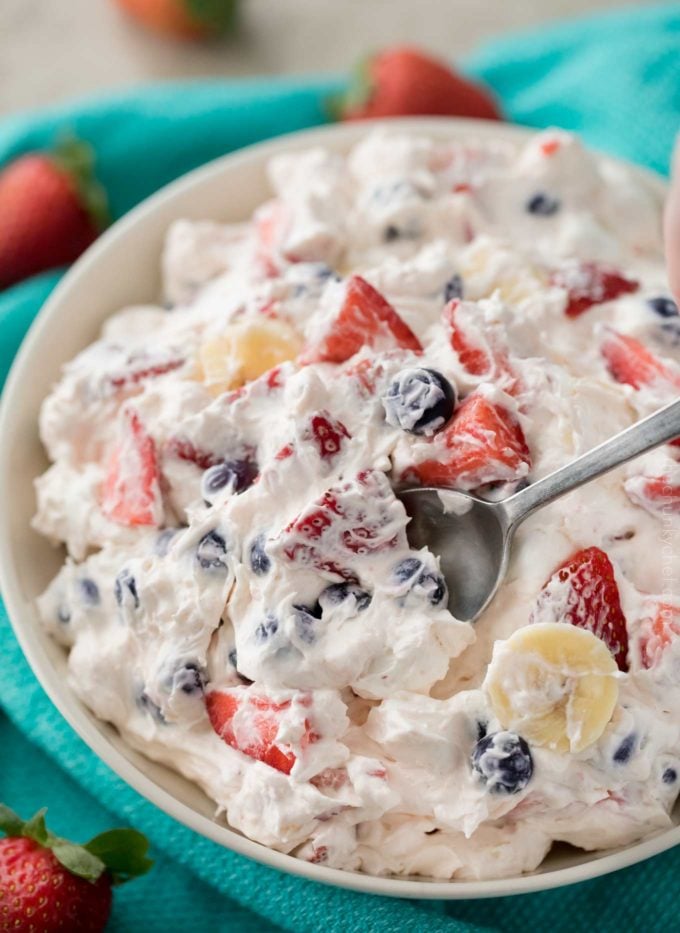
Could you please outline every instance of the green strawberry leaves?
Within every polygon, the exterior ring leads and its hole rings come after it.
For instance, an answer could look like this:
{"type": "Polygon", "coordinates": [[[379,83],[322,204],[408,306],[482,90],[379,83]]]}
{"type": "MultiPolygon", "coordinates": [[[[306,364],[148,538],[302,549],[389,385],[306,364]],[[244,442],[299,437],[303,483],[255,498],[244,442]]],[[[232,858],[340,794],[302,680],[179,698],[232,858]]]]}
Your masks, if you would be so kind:
{"type": "Polygon", "coordinates": [[[53,163],[71,178],[77,189],[79,202],[88,214],[96,230],[101,231],[111,222],[106,191],[95,176],[95,154],[93,148],[86,142],[69,133],[61,136],[51,156],[53,163]]]}
{"type": "Polygon", "coordinates": [[[80,845],[58,837],[47,829],[45,821],[46,808],[41,809],[29,821],[24,821],[7,806],[0,802],[0,830],[10,837],[26,837],[51,850],[59,862],[72,874],[94,883],[106,872],[111,878],[112,884],[121,884],[147,873],[154,863],[147,856],[149,844],[145,836],[133,829],[123,828],[106,831],[96,836],[88,842],[80,845]]]}
{"type": "Polygon", "coordinates": [[[237,0],[184,0],[185,9],[189,15],[202,26],[206,27],[213,34],[221,35],[231,30],[235,23],[237,8],[238,4],[237,0]]]}
{"type": "Polygon", "coordinates": [[[369,56],[360,60],[354,68],[349,86],[345,92],[334,95],[326,100],[326,110],[329,117],[332,121],[342,120],[345,116],[362,107],[368,102],[375,90],[375,84],[372,73],[373,56],[369,56]]]}

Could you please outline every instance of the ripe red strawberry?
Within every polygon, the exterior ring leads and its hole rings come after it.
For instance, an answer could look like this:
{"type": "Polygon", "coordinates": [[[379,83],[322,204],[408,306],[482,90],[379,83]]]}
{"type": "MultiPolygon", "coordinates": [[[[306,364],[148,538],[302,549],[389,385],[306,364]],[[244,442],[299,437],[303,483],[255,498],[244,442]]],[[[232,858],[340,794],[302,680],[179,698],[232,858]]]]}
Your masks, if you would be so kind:
{"type": "Polygon", "coordinates": [[[166,356],[157,358],[142,356],[135,359],[130,359],[126,368],[110,376],[110,383],[116,389],[122,389],[129,390],[148,380],[164,375],[181,367],[185,362],[183,358],[166,356]]]}
{"type": "Polygon", "coordinates": [[[667,648],[675,639],[680,638],[680,607],[666,603],[659,602],[647,606],[648,614],[641,623],[638,641],[641,663],[644,668],[651,668],[660,663],[667,648]]]}
{"type": "Polygon", "coordinates": [[[340,452],[345,440],[352,437],[343,423],[335,419],[326,411],[321,411],[313,414],[303,437],[306,440],[312,439],[318,451],[319,455],[323,460],[332,461],[340,452]]]}
{"type": "Polygon", "coordinates": [[[149,525],[159,525],[162,518],[162,502],[159,483],[159,471],[154,440],[146,431],[137,413],[129,408],[122,412],[123,429],[120,443],[111,457],[102,490],[101,507],[105,515],[114,521],[127,526],[149,525]]]}
{"type": "Polygon", "coordinates": [[[233,748],[286,774],[290,773],[297,759],[289,744],[277,740],[283,714],[299,719],[304,728],[300,744],[302,748],[318,740],[319,736],[313,731],[305,714],[310,704],[308,694],[297,694],[294,698],[279,702],[253,692],[250,687],[239,686],[222,690],[213,690],[206,694],[206,706],[211,724],[216,733],[233,748]]]}
{"type": "Polygon", "coordinates": [[[275,277],[281,270],[280,257],[278,253],[288,221],[286,209],[282,202],[277,200],[271,200],[258,209],[255,214],[256,252],[256,257],[261,266],[266,277],[275,277]]]}
{"type": "Polygon", "coordinates": [[[680,512],[680,482],[676,479],[672,479],[668,476],[634,476],[625,481],[624,488],[631,501],[650,512],[663,514],[680,512]]]}
{"type": "Polygon", "coordinates": [[[105,192],[95,179],[93,171],[94,160],[91,148],[81,141],[71,140],[61,145],[54,153],[31,153],[20,157],[0,172],[0,289],[16,283],[39,272],[73,262],[96,238],[108,221],[105,192]]]}
{"type": "Polygon", "coordinates": [[[144,836],[131,829],[112,830],[98,835],[82,846],[57,837],[46,828],[44,818],[45,810],[39,811],[30,821],[24,822],[4,804],[0,804],[0,828],[8,837],[0,840],[0,931],[48,933],[76,930],[80,933],[100,933],[105,927],[111,908],[113,884],[123,883],[147,872],[153,864],[145,855],[149,844],[144,836]]]}
{"type": "Polygon", "coordinates": [[[345,95],[331,104],[333,115],[342,120],[356,120],[369,118],[420,115],[442,115],[501,120],[502,116],[497,104],[487,90],[465,78],[445,64],[413,47],[400,46],[385,50],[361,63],[356,71],[354,81],[345,95]]]}
{"type": "Polygon", "coordinates": [[[119,6],[136,20],[156,32],[182,39],[201,39],[226,33],[233,27],[237,6],[237,0],[116,0],[119,6]]]}
{"type": "Polygon", "coordinates": [[[508,410],[491,402],[482,393],[474,393],[466,398],[444,429],[434,436],[430,442],[438,453],[437,459],[427,460],[409,467],[401,479],[406,482],[415,480],[423,485],[444,486],[468,490],[490,483],[515,481],[525,476],[531,465],[531,457],[521,427],[508,410]]]}
{"type": "Polygon", "coordinates": [[[175,457],[184,461],[192,463],[202,470],[206,470],[218,463],[222,462],[222,458],[211,452],[202,450],[198,448],[190,441],[185,438],[177,437],[169,438],[164,447],[164,454],[171,457],[175,457]]]}
{"type": "Polygon", "coordinates": [[[519,387],[517,379],[511,368],[506,354],[503,349],[495,345],[494,339],[479,324],[479,316],[473,304],[454,299],[445,306],[443,313],[444,326],[448,332],[451,345],[458,356],[459,361],[468,374],[486,377],[498,383],[510,394],[514,394],[519,387]]]}
{"type": "Polygon", "coordinates": [[[622,610],[613,567],[606,553],[597,547],[589,547],[579,551],[557,569],[543,587],[532,616],[532,621],[567,623],[588,630],[604,641],[615,659],[620,670],[628,671],[628,636],[625,617],[622,610]]]}
{"type": "Polygon", "coordinates": [[[354,275],[348,280],[341,308],[321,342],[308,348],[300,360],[305,363],[320,362],[344,363],[365,346],[386,349],[397,347],[421,352],[422,347],[418,339],[394,309],[376,289],[360,276],[354,275]]]}
{"type": "Polygon", "coordinates": [[[567,292],[567,305],[564,313],[569,317],[578,317],[592,306],[616,299],[623,294],[632,293],[638,290],[639,282],[628,279],[615,269],[592,262],[583,263],[566,266],[553,272],[550,278],[551,284],[564,288],[567,292]]]}
{"type": "Polygon", "coordinates": [[[657,358],[639,341],[634,338],[609,329],[606,333],[601,345],[601,352],[610,373],[616,381],[629,385],[636,389],[651,387],[675,395],[680,387],[680,372],[670,364],[665,364],[657,358]]]}

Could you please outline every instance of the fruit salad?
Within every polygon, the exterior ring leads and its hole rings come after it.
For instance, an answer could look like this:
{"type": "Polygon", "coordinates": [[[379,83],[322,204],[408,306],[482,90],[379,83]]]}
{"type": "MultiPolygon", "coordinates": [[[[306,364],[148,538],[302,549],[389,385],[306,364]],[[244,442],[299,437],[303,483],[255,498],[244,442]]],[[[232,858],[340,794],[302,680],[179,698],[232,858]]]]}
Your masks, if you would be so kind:
{"type": "Polygon", "coordinates": [[[370,132],[347,156],[317,148],[274,157],[268,169],[272,195],[242,224],[178,220],[169,228],[162,259],[163,295],[158,304],[124,308],[107,319],[99,339],[68,364],[42,409],[40,431],[52,466],[37,480],[36,530],[66,548],[65,564],[38,602],[43,624],[68,652],[71,687],[96,716],[113,724],[132,747],[184,774],[215,802],[216,817],[261,844],[314,863],[348,870],[447,879],[498,878],[536,869],[556,841],[590,850],[623,845],[668,827],[680,784],[680,567],[672,544],[680,526],[680,447],[671,443],[550,505],[528,520],[518,532],[507,577],[493,603],[473,625],[452,617],[436,554],[411,548],[399,487],[432,484],[499,499],[551,472],[675,397],[680,389],[680,316],[668,290],[662,261],[659,197],[624,167],[588,153],[574,136],[554,130],[520,141],[434,140],[387,129],[370,132]]]}

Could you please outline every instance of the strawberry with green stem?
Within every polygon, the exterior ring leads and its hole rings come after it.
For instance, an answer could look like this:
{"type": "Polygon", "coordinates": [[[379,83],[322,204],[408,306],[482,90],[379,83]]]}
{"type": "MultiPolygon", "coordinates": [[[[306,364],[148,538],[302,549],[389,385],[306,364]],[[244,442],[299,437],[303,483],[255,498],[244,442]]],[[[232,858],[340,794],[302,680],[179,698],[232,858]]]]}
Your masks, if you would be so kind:
{"type": "Polygon", "coordinates": [[[111,910],[112,887],[147,873],[154,863],[147,858],[148,840],[134,829],[115,829],[103,832],[81,846],[53,834],[45,825],[45,809],[39,810],[29,821],[24,821],[6,805],[0,803],[0,830],[6,834],[0,841],[0,931],[24,931],[28,933],[50,933],[54,931],[77,930],[81,933],[98,933],[104,929],[111,910]]]}

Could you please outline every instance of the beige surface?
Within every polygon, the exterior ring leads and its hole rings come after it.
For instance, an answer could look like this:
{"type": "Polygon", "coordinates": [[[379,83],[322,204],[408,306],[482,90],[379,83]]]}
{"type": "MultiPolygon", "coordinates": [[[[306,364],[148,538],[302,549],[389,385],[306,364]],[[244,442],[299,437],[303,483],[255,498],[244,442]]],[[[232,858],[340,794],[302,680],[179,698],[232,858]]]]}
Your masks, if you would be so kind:
{"type": "Polygon", "coordinates": [[[441,53],[463,56],[477,43],[498,33],[582,13],[625,5],[625,0],[242,0],[243,14],[238,34],[228,41],[207,46],[178,44],[144,33],[120,14],[111,0],[0,0],[0,114],[42,105],[93,91],[158,79],[193,76],[343,70],[366,51],[389,43],[409,39],[441,53]]]}

